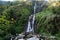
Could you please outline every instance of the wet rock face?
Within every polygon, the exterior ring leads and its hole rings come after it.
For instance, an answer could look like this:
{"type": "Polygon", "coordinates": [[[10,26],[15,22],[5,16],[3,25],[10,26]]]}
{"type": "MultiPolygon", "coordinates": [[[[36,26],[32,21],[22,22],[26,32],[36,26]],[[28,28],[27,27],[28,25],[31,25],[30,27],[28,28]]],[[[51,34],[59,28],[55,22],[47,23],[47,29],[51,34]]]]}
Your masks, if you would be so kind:
{"type": "Polygon", "coordinates": [[[19,40],[55,40],[57,39],[51,38],[47,38],[43,37],[39,38],[35,37],[29,37],[31,38],[22,39],[24,38],[20,39],[16,39],[19,40]]]}
{"type": "Polygon", "coordinates": [[[25,34],[20,34],[14,39],[17,40],[56,40],[56,37],[54,36],[44,35],[40,34],[34,35],[31,33],[27,33],[25,34]]]}

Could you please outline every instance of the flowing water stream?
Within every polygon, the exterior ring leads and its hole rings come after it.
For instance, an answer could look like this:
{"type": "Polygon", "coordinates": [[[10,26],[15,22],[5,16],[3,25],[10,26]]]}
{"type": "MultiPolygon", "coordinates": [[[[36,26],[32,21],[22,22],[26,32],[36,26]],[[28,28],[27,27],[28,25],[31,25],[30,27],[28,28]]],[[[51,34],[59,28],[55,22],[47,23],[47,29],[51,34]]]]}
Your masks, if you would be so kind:
{"type": "MultiPolygon", "coordinates": [[[[34,35],[34,29],[35,27],[34,27],[34,24],[35,24],[35,16],[37,11],[36,11],[37,10],[37,4],[36,1],[34,2],[34,11],[33,11],[34,13],[30,15],[28,20],[27,29],[26,29],[26,33],[32,33],[34,36],[30,38],[27,38],[27,40],[39,40],[39,38],[38,39],[36,35],[34,35]]],[[[18,39],[18,40],[24,40],[24,38],[22,36],[23,36],[22,34],[16,37],[15,39],[18,39]],[[20,39],[18,39],[19,37],[20,39]],[[22,38],[21,38],[22,37],[22,38]]],[[[24,34],[24,36],[26,37],[25,35],[27,34],[24,34]]],[[[13,38],[10,39],[13,40],[13,38]]]]}
{"type": "Polygon", "coordinates": [[[34,26],[35,20],[36,8],[37,4],[36,6],[36,1],[34,4],[34,12],[31,16],[30,14],[28,22],[27,31],[25,32],[30,32],[34,33],[34,26]]]}
{"type": "MultiPolygon", "coordinates": [[[[29,33],[35,34],[34,33],[34,28],[35,20],[36,8],[37,5],[35,1],[34,6],[34,13],[29,16],[27,28],[26,32],[29,33]]],[[[22,39],[17,39],[21,37],[19,36],[18,36],[14,39],[18,40],[16,39],[20,40],[24,40],[22,39]]],[[[26,40],[35,40],[35,37],[31,37],[33,38],[31,38],[26,40]]],[[[13,40],[13,38],[10,39],[13,40]]]]}

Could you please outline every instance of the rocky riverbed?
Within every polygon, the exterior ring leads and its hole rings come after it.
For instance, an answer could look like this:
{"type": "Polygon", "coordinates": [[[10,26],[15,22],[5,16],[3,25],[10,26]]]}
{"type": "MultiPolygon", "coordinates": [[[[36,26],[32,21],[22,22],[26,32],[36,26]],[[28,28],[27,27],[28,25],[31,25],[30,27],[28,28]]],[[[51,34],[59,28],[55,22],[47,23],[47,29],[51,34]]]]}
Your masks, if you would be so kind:
{"type": "Polygon", "coordinates": [[[13,40],[56,40],[56,37],[54,36],[45,35],[39,34],[35,35],[31,34],[26,35],[20,34],[13,40]]]}

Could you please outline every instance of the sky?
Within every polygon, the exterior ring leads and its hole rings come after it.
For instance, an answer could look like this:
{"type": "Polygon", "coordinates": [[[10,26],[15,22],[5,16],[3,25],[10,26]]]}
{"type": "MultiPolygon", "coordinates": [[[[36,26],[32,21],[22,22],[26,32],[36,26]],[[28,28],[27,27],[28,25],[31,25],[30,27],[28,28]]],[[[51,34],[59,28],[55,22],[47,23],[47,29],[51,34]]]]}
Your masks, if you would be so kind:
{"type": "MultiPolygon", "coordinates": [[[[17,1],[15,0],[0,0],[3,1],[17,1]]],[[[44,0],[47,1],[49,0],[44,0]]],[[[54,1],[54,0],[50,0],[53,1],[54,1]]],[[[20,1],[21,0],[19,0],[19,1],[20,1]]],[[[56,1],[58,0],[55,0],[56,1]]]]}
{"type": "Polygon", "coordinates": [[[3,1],[16,1],[14,0],[0,0],[3,1]]]}
{"type": "Polygon", "coordinates": [[[0,0],[3,1],[15,1],[13,0],[0,0]]]}

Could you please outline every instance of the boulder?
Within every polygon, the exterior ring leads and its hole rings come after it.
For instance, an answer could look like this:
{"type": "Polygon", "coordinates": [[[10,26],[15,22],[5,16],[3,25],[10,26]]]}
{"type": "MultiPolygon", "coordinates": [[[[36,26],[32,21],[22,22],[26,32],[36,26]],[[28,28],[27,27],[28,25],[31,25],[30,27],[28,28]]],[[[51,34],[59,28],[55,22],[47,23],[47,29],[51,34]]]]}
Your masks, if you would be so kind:
{"type": "Polygon", "coordinates": [[[20,40],[25,40],[23,39],[17,39],[20,40]]]}
{"type": "Polygon", "coordinates": [[[35,37],[32,37],[26,40],[38,40],[40,39],[36,37],[38,36],[33,36],[35,37]]]}

